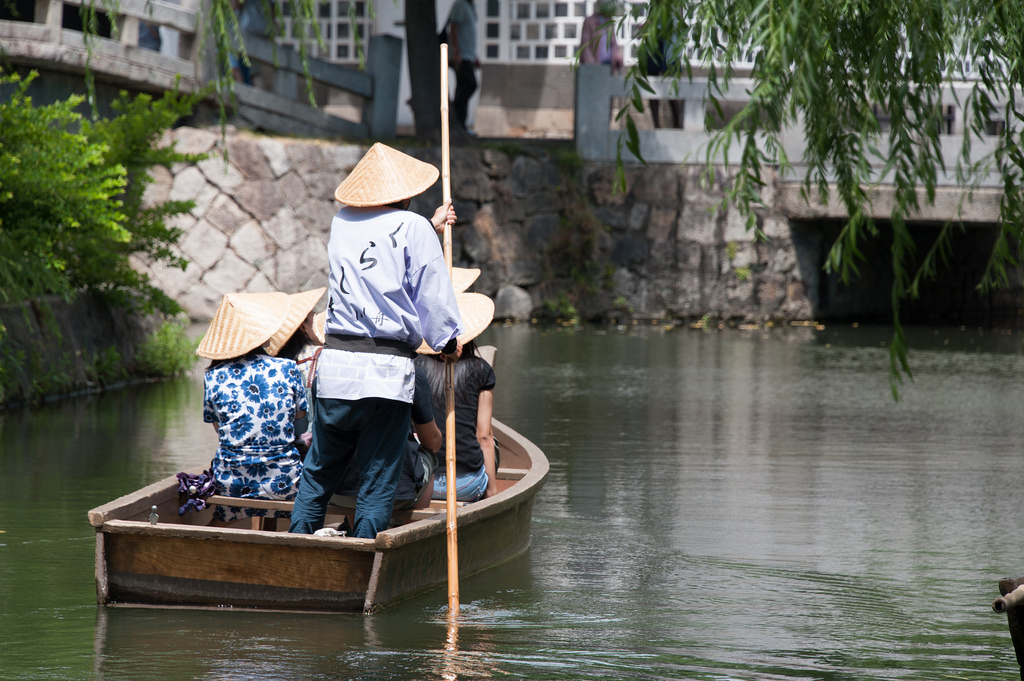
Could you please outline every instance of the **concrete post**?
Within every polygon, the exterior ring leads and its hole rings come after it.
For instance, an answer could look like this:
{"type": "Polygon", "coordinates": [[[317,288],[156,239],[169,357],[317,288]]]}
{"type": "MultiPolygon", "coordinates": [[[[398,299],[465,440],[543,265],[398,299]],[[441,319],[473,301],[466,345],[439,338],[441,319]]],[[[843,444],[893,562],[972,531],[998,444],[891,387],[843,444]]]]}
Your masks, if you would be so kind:
{"type": "Polygon", "coordinates": [[[682,126],[684,130],[692,132],[704,132],[707,102],[702,98],[686,98],[683,103],[682,126]]]}
{"type": "Polygon", "coordinates": [[[367,71],[373,76],[373,92],[370,98],[364,98],[362,122],[368,128],[370,137],[376,139],[394,139],[396,132],[398,100],[399,96],[402,48],[402,40],[394,36],[386,35],[376,35],[368,40],[367,71]]]}
{"type": "MultiPolygon", "coordinates": [[[[61,0],[36,0],[35,9],[35,23],[41,23],[52,29],[61,30],[63,7],[61,0]]],[[[55,42],[61,42],[58,37],[55,42]]]]}
{"type": "Polygon", "coordinates": [[[574,124],[574,133],[577,153],[583,158],[589,160],[603,160],[609,158],[609,133],[611,121],[610,88],[611,75],[608,65],[582,65],[577,68],[576,75],[574,124]]]}

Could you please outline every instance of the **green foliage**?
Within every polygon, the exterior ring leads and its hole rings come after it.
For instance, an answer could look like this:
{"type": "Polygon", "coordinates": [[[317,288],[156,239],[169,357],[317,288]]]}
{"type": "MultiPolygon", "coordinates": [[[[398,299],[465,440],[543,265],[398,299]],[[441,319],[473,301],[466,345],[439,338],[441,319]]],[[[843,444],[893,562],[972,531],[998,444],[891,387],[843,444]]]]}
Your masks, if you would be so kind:
{"type": "Polygon", "coordinates": [[[583,168],[583,159],[574,148],[555,149],[553,156],[556,164],[564,175],[568,178],[575,177],[583,168]]]}
{"type": "MultiPolygon", "coordinates": [[[[572,284],[571,301],[578,301],[581,295],[595,291],[600,287],[610,288],[612,271],[600,252],[600,236],[607,228],[596,218],[582,193],[576,176],[582,165],[582,159],[572,151],[556,154],[555,161],[563,175],[563,181],[558,188],[563,206],[559,233],[550,243],[544,255],[546,271],[557,276],[567,276],[572,284]]],[[[577,316],[573,307],[573,319],[577,316]]]]}
{"type": "Polygon", "coordinates": [[[104,250],[130,241],[119,196],[127,183],[123,166],[104,164],[106,146],[89,141],[84,134],[70,131],[80,118],[73,110],[83,99],[77,96],[45,106],[34,107],[25,91],[33,76],[23,81],[16,75],[0,77],[0,84],[14,83],[15,87],[10,98],[0,104],[0,276],[0,302],[8,303],[52,292],[69,298],[82,281],[78,274],[80,265],[102,254],[104,250]]]}
{"type": "Polygon", "coordinates": [[[164,321],[160,326],[140,347],[136,357],[138,369],[143,375],[161,378],[168,378],[184,374],[194,366],[198,358],[195,352],[199,340],[192,340],[188,337],[184,324],[176,321],[164,321]]]}
{"type": "Polygon", "coordinates": [[[176,215],[187,213],[194,205],[194,201],[166,201],[160,204],[147,205],[143,200],[146,190],[153,182],[149,169],[158,165],[169,168],[175,163],[195,163],[203,159],[205,155],[179,153],[174,147],[159,144],[160,136],[177,121],[190,113],[200,98],[200,94],[185,95],[171,91],[155,101],[148,93],[132,97],[123,92],[111,105],[118,115],[114,119],[82,122],[83,133],[91,140],[103,143],[107,147],[106,163],[124,167],[127,173],[128,184],[121,198],[130,232],[130,241],[116,247],[110,258],[110,269],[91,273],[101,279],[91,288],[115,296],[114,302],[125,303],[129,293],[141,293],[145,311],[155,308],[167,313],[177,312],[178,307],[167,295],[149,283],[148,276],[130,268],[128,255],[138,254],[183,270],[188,263],[169,249],[182,235],[181,229],[168,227],[166,220],[176,215]]]}
{"type": "Polygon", "coordinates": [[[120,354],[116,347],[112,346],[96,352],[86,369],[86,373],[89,381],[103,386],[107,386],[126,378],[127,374],[120,354]]]}
{"type": "Polygon", "coordinates": [[[45,106],[35,106],[25,92],[35,73],[23,80],[17,75],[0,75],[0,84],[13,84],[13,95],[0,105],[0,303],[17,302],[50,293],[69,298],[77,291],[89,290],[123,306],[136,303],[144,308],[176,313],[178,305],[129,265],[129,256],[139,254],[183,268],[186,263],[169,251],[181,232],[167,227],[166,218],[189,211],[192,202],[168,202],[155,206],[143,206],[142,196],[151,180],[147,172],[153,165],[198,160],[197,156],[176,153],[172,148],[154,148],[159,135],[193,107],[197,96],[181,96],[171,91],[155,103],[148,94],[131,99],[125,94],[113,105],[120,114],[112,120],[88,122],[73,110],[83,99],[77,95],[45,106]]]}
{"type": "MultiPolygon", "coordinates": [[[[746,216],[748,229],[756,229],[754,209],[761,204],[765,169],[794,170],[780,139],[787,129],[801,130],[805,139],[803,189],[804,200],[827,200],[832,191],[850,217],[827,256],[826,269],[847,281],[858,274],[862,243],[882,236],[868,209],[870,187],[882,179],[893,185],[891,264],[895,277],[891,292],[895,333],[890,349],[892,391],[896,398],[904,375],[911,376],[899,313],[901,301],[916,297],[921,280],[936,276],[955,224],[942,229],[922,259],[917,260],[906,220],[935,199],[940,172],[948,169],[965,191],[979,186],[991,168],[1001,180],[1000,233],[979,286],[982,292],[1005,283],[1024,255],[1024,151],[1019,140],[1024,126],[1020,86],[1024,83],[1024,13],[1020,4],[953,0],[818,2],[807,0],[657,0],[647,5],[648,15],[639,35],[639,63],[627,71],[627,103],[619,116],[642,112],[641,91],[650,91],[643,55],[654,55],[662,38],[671,46],[670,62],[683,58],[688,38],[692,41],[692,61],[684,59],[684,77],[692,77],[692,65],[707,70],[707,97],[721,117],[723,94],[734,77],[734,64],[753,53],[749,101],[716,132],[706,149],[709,181],[714,179],[711,164],[724,161],[733,148],[740,152],[727,198],[746,216]],[[954,95],[967,113],[962,146],[952,159],[944,156],[941,140],[942,105],[954,95]],[[886,111],[890,122],[884,135],[876,112],[886,111]],[[980,162],[970,156],[979,146],[990,150],[980,162]],[[959,94],[951,95],[953,82],[964,85],[959,94]]],[[[627,125],[626,147],[637,153],[633,127],[627,125]]]]}
{"type": "Polygon", "coordinates": [[[549,315],[563,321],[575,324],[579,322],[579,314],[566,292],[561,292],[557,300],[548,299],[544,303],[545,308],[549,315]]]}

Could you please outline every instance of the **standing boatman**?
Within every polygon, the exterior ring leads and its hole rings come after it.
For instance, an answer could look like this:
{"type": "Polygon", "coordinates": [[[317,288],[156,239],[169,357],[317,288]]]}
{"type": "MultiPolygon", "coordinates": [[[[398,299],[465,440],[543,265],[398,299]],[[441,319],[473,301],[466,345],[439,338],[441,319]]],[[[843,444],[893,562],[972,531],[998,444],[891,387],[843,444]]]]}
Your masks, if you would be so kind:
{"type": "Polygon", "coordinates": [[[410,200],[433,185],[440,175],[435,167],[377,142],[335,190],[335,198],[344,205],[333,218],[328,246],[329,270],[329,300],[325,325],[326,340],[319,358],[315,389],[316,414],[311,447],[304,461],[289,531],[308,534],[322,527],[330,497],[350,466],[360,479],[352,536],[370,538],[388,528],[405,450],[415,385],[413,360],[422,341],[443,354],[458,358],[462,348],[456,337],[463,331],[455,294],[436,232],[456,220],[450,200],[436,210],[431,220],[408,211],[410,200]]]}

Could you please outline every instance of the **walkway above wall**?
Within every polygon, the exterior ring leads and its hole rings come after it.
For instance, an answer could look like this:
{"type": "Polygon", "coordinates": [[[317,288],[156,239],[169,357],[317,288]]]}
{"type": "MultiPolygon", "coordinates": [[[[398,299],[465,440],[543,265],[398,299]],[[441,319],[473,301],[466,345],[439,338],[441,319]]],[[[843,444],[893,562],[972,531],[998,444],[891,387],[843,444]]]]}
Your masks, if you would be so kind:
{"type": "MultiPolygon", "coordinates": [[[[96,37],[89,52],[80,31],[67,28],[68,17],[77,17],[81,0],[39,0],[21,11],[17,21],[0,20],[0,43],[5,60],[11,64],[47,72],[83,75],[88,65],[98,82],[108,83],[118,88],[158,93],[178,87],[185,92],[194,92],[210,83],[217,70],[212,53],[203,49],[196,29],[197,13],[194,2],[181,6],[157,0],[120,0],[121,15],[115,18],[116,37],[96,37]],[[159,26],[178,38],[175,53],[157,52],[138,46],[141,22],[159,26]]],[[[253,34],[246,34],[245,40],[250,59],[261,75],[255,88],[237,83],[235,114],[242,123],[271,132],[296,135],[386,139],[394,138],[398,93],[401,40],[392,36],[375,36],[368,41],[366,72],[310,58],[309,67],[315,91],[325,104],[339,98],[351,101],[359,120],[350,120],[309,105],[302,66],[298,54],[253,34]]]]}

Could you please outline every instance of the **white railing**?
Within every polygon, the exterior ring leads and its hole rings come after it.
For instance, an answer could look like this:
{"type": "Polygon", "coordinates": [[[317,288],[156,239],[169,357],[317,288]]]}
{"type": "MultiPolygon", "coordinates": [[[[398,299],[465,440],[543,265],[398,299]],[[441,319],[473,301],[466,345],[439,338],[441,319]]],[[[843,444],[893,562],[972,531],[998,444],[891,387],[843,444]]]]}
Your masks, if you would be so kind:
{"type": "MultiPolygon", "coordinates": [[[[576,76],[575,139],[578,153],[587,160],[608,161],[616,159],[621,139],[622,157],[626,162],[638,161],[626,148],[624,127],[613,120],[625,100],[625,80],[620,76],[612,76],[606,66],[579,66],[576,76]]],[[[683,79],[674,85],[670,79],[652,78],[650,82],[655,93],[644,96],[653,99],[673,99],[682,101],[682,129],[639,130],[640,153],[647,163],[706,164],[706,151],[714,133],[708,129],[707,81],[694,77],[692,82],[683,79]]],[[[972,84],[964,83],[948,91],[942,101],[945,128],[939,138],[947,168],[939,170],[939,185],[952,186],[957,184],[955,164],[963,145],[964,119],[963,103],[972,84]]],[[[805,145],[801,130],[791,129],[783,132],[779,140],[793,166],[793,178],[803,178],[807,167],[801,164],[805,145]]],[[[735,79],[718,100],[740,107],[746,101],[753,82],[747,79],[735,79]]],[[[977,162],[991,155],[995,147],[995,137],[972,141],[971,162],[977,162]]],[[[983,179],[982,186],[999,186],[999,173],[990,172],[983,179]]],[[[733,144],[728,159],[720,158],[718,162],[738,163],[740,150],[733,144]]],[[[888,145],[884,131],[877,145],[882,150],[888,145]]],[[[880,122],[885,129],[885,116],[879,111],[880,122]]],[[[669,115],[662,106],[662,119],[669,115]]]]}
{"type": "MultiPolygon", "coordinates": [[[[89,67],[99,80],[152,92],[177,88],[188,93],[204,88],[217,74],[212,49],[202,50],[197,29],[198,0],[184,0],[183,6],[159,0],[119,0],[120,13],[112,19],[116,28],[110,37],[96,37],[87,50],[82,32],[63,28],[66,8],[76,13],[83,0],[37,0],[32,17],[17,17],[21,20],[0,20],[0,51],[10,63],[82,73],[89,67]],[[174,38],[157,51],[139,46],[140,27],[145,23],[158,28],[162,36],[174,38]]],[[[356,98],[356,120],[349,120],[309,107],[303,68],[296,52],[249,33],[244,37],[250,60],[270,75],[262,79],[260,88],[236,85],[238,112],[255,125],[276,131],[384,138],[394,137],[402,40],[389,36],[376,36],[367,42],[367,72],[363,72],[321,60],[310,59],[309,68],[315,90],[325,102],[335,98],[356,98]]]]}

